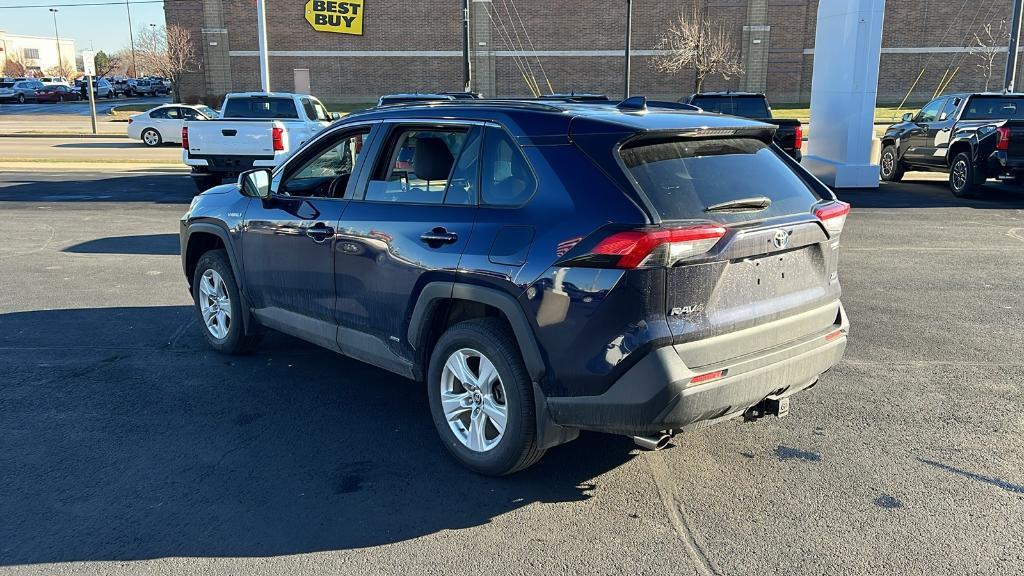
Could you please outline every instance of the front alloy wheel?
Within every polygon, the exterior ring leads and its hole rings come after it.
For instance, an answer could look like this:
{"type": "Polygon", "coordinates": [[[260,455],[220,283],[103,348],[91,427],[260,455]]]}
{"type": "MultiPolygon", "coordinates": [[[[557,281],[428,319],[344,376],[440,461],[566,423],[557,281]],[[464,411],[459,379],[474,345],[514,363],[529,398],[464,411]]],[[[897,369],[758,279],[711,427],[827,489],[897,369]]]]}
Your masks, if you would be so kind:
{"type": "Polygon", "coordinates": [[[487,452],[499,444],[502,439],[508,419],[507,398],[499,375],[492,362],[482,353],[469,347],[454,351],[445,363],[441,380],[441,402],[448,425],[455,436],[465,447],[475,452],[487,452]]]}
{"type": "Polygon", "coordinates": [[[230,330],[231,314],[231,301],[224,280],[216,270],[208,269],[202,275],[199,287],[201,297],[199,302],[201,311],[206,328],[213,337],[219,340],[226,338],[230,330]]]}

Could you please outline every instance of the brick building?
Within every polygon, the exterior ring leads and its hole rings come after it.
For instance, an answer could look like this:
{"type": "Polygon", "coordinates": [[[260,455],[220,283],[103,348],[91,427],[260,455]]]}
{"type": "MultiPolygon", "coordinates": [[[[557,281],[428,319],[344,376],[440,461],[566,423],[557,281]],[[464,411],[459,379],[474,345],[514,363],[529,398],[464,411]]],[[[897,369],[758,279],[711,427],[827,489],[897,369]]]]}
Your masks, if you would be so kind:
{"type": "MultiPolygon", "coordinates": [[[[385,93],[457,90],[462,88],[462,13],[460,0],[364,0],[362,36],[316,31],[305,18],[306,0],[266,0],[272,89],[286,91],[304,88],[307,81],[311,92],[327,102],[368,102],[385,93]]],[[[491,96],[529,95],[520,67],[537,76],[539,86],[557,91],[597,92],[618,95],[622,90],[624,19],[625,1],[567,0],[471,0],[471,23],[475,89],[491,96]]],[[[927,101],[942,83],[949,91],[982,89],[990,76],[992,89],[1000,87],[1004,60],[1002,53],[993,58],[991,76],[977,52],[975,34],[987,39],[983,27],[991,24],[996,37],[1002,20],[1009,16],[1012,0],[973,0],[961,3],[938,0],[890,0],[886,6],[878,95],[879,102],[898,102],[909,92],[911,102],[927,101]]],[[[737,78],[709,78],[704,89],[739,89],[765,91],[775,103],[809,102],[818,0],[702,0],[711,16],[732,32],[745,71],[737,78]]],[[[185,100],[259,88],[255,4],[253,0],[166,0],[166,21],[189,28],[201,55],[201,71],[185,74],[180,86],[185,100]]],[[[692,0],[633,0],[633,93],[675,99],[692,91],[693,73],[664,74],[653,69],[654,50],[670,19],[691,7],[692,0]]]]}

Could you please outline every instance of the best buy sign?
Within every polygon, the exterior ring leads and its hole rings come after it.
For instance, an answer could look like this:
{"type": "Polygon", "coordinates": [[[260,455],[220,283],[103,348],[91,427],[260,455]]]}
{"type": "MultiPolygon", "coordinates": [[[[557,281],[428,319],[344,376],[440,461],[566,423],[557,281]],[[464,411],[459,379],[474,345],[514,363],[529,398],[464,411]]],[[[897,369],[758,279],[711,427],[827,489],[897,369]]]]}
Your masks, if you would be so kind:
{"type": "Polygon", "coordinates": [[[358,35],[363,35],[363,0],[309,0],[305,5],[305,18],[316,31],[358,35]]]}

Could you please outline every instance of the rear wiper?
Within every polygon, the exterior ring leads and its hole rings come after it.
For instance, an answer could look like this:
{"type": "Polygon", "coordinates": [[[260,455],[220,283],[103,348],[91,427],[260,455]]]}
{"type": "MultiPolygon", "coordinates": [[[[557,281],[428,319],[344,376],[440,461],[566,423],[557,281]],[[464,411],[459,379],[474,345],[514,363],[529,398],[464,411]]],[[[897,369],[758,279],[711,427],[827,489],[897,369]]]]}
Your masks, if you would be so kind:
{"type": "Polygon", "coordinates": [[[731,200],[713,205],[705,208],[705,212],[754,211],[758,211],[766,209],[771,205],[772,199],[762,196],[747,198],[731,200]]]}

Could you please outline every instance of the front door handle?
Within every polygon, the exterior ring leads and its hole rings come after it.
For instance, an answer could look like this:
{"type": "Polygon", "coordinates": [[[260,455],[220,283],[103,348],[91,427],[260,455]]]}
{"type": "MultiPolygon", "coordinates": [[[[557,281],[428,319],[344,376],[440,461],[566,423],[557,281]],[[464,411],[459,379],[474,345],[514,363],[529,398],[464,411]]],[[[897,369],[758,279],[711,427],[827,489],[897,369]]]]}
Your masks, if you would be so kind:
{"type": "Polygon", "coordinates": [[[318,223],[306,229],[305,234],[308,237],[319,243],[322,243],[335,234],[335,230],[331,227],[327,226],[322,223],[318,223]]]}
{"type": "Polygon", "coordinates": [[[455,243],[458,239],[457,233],[449,232],[443,227],[435,227],[432,231],[424,233],[420,237],[421,240],[431,246],[436,245],[455,243]]]}

